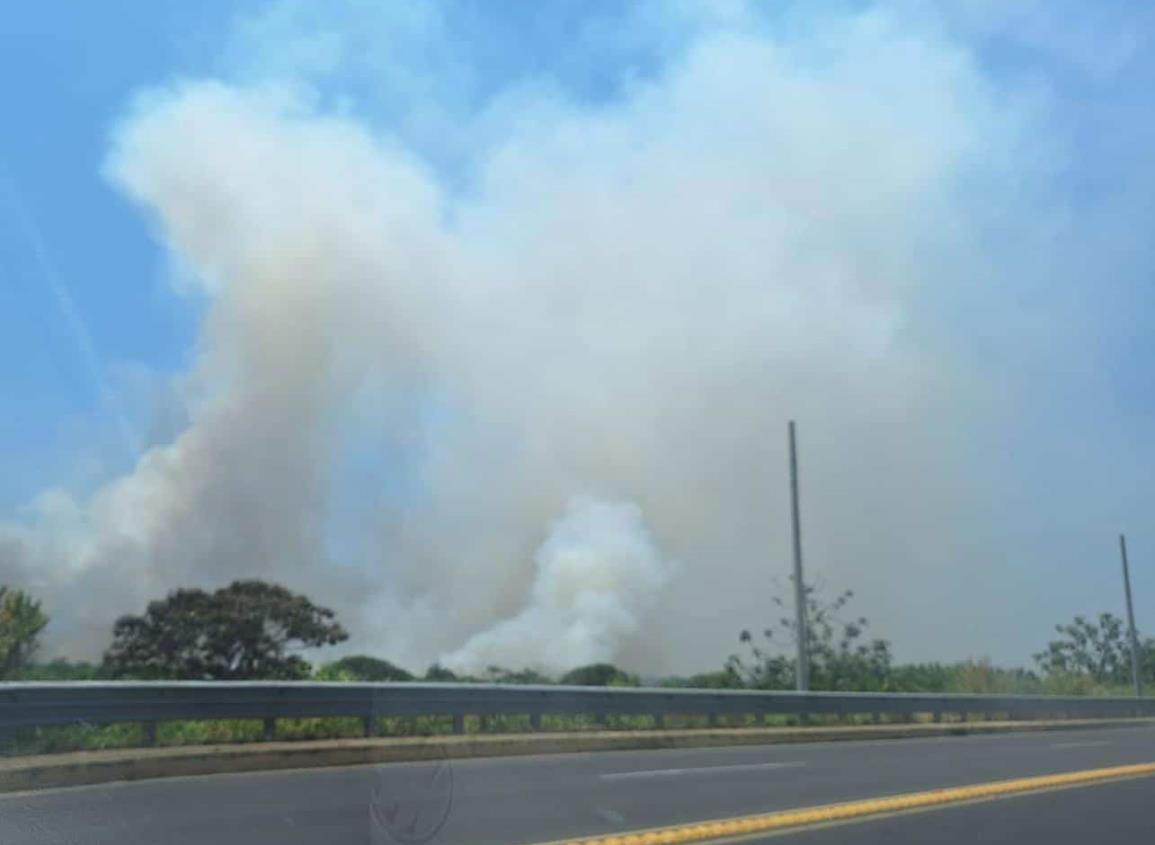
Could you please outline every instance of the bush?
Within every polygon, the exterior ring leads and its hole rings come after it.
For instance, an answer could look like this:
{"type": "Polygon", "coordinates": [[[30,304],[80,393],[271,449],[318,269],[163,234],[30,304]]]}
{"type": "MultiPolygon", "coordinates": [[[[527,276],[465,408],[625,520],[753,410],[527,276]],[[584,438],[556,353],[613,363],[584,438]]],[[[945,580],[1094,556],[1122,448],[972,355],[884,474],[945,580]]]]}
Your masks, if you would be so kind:
{"type": "Polygon", "coordinates": [[[563,685],[584,686],[638,686],[639,682],[636,676],[631,675],[611,664],[605,663],[597,663],[575,668],[564,674],[558,682],[563,685]]]}
{"type": "Polygon", "coordinates": [[[423,680],[434,682],[457,682],[465,679],[459,677],[452,671],[437,664],[433,664],[428,669],[423,680]]]}
{"type": "Polygon", "coordinates": [[[47,663],[29,665],[19,672],[16,679],[26,681],[57,681],[98,680],[107,679],[108,674],[101,666],[83,661],[71,661],[62,658],[58,658],[47,663]]]}
{"type": "Polygon", "coordinates": [[[327,664],[316,672],[315,677],[319,680],[342,680],[372,682],[400,682],[413,680],[414,676],[408,671],[385,660],[363,655],[353,655],[327,664]]]}

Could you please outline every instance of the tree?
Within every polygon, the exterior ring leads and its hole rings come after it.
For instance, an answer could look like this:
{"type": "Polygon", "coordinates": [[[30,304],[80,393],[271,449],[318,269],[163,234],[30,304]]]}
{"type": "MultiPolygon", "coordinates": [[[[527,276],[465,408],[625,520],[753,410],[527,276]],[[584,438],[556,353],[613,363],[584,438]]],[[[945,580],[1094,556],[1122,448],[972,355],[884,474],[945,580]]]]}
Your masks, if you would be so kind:
{"type": "Polygon", "coordinates": [[[429,667],[425,675],[424,680],[432,682],[456,682],[462,680],[452,671],[435,663],[429,667]]]}
{"type": "MultiPolygon", "coordinates": [[[[849,589],[830,601],[824,600],[810,584],[804,590],[807,606],[808,628],[807,634],[810,663],[810,685],[812,689],[846,691],[885,689],[890,676],[892,659],[889,642],[882,639],[864,640],[869,622],[864,616],[845,621],[841,616],[854,595],[849,589]]],[[[759,647],[748,630],[742,630],[738,640],[750,651],[747,659],[732,654],[727,664],[728,669],[750,687],[766,689],[788,689],[795,685],[796,660],[793,656],[796,632],[794,619],[789,614],[779,618],[777,628],[765,628],[761,633],[769,647],[759,647]],[[774,649],[780,641],[788,647],[785,654],[774,649]]],[[[774,604],[785,612],[787,606],[780,597],[773,597],[774,604]]]]}
{"type": "MultiPolygon", "coordinates": [[[[1130,681],[1130,643],[1122,620],[1110,613],[1100,613],[1096,623],[1077,615],[1071,623],[1055,625],[1060,638],[1048,643],[1046,649],[1034,655],[1034,659],[1046,675],[1062,675],[1087,676],[1100,684],[1122,684],[1130,681]]],[[[1140,663],[1147,663],[1146,654],[1155,645],[1149,640],[1140,646],[1140,663]]]]}
{"type": "Polygon", "coordinates": [[[39,635],[48,622],[47,616],[42,612],[40,603],[22,591],[0,585],[0,678],[12,678],[27,666],[38,645],[39,635]]]}
{"type": "Polygon", "coordinates": [[[611,664],[605,663],[597,663],[574,668],[562,676],[559,682],[564,685],[585,686],[638,686],[638,678],[611,664]]]}
{"type": "Polygon", "coordinates": [[[345,657],[324,666],[317,674],[319,680],[343,680],[371,682],[413,681],[413,674],[385,660],[363,655],[354,655],[345,657]]]}
{"type": "Polygon", "coordinates": [[[310,665],[300,655],[288,653],[293,649],[331,645],[345,640],[348,636],[331,610],[314,605],[304,596],[295,594],[281,586],[257,580],[241,580],[210,593],[197,589],[178,589],[162,600],[151,602],[142,616],[123,616],[115,623],[113,641],[105,656],[105,665],[116,676],[181,679],[302,679],[308,677],[310,665]]]}

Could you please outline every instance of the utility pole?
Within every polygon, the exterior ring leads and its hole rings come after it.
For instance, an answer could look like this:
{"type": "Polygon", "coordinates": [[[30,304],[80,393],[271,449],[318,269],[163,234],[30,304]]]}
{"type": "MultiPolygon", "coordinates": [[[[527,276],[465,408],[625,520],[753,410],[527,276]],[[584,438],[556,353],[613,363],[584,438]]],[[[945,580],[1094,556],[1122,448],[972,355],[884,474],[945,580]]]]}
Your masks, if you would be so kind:
{"type": "Polygon", "coordinates": [[[1139,666],[1139,647],[1135,625],[1125,535],[1120,534],[1119,538],[1122,561],[1123,575],[1131,651],[1131,666],[1135,697],[1142,697],[1142,684],[1139,666]]]}
{"type": "Polygon", "coordinates": [[[809,672],[808,633],[805,584],[803,579],[798,476],[795,428],[795,424],[792,419],[788,425],[793,547],[793,575],[795,600],[797,652],[796,675],[797,690],[803,692],[809,689],[809,672]]]}

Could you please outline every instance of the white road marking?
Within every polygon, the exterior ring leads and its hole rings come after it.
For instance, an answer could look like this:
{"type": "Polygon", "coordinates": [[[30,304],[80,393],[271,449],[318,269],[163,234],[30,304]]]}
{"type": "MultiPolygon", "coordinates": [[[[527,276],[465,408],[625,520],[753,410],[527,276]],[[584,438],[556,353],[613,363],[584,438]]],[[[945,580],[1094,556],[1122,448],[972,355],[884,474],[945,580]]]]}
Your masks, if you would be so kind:
{"type": "Polygon", "coordinates": [[[1052,743],[1051,747],[1055,749],[1066,749],[1075,748],[1096,747],[1110,745],[1111,741],[1103,740],[1101,741],[1076,741],[1070,742],[1052,743]]]}
{"type": "Polygon", "coordinates": [[[802,767],[808,764],[801,761],[781,762],[714,766],[618,772],[601,774],[600,778],[604,780],[616,780],[673,777],[689,775],[708,774],[726,772],[767,770],[802,767]]]}

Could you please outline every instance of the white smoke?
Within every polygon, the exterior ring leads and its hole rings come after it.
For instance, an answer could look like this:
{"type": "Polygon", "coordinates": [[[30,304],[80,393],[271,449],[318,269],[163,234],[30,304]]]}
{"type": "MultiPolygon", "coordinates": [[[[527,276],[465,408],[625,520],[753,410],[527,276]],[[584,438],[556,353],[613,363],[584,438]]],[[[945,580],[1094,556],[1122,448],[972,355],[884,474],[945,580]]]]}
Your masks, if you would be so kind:
{"type": "Polygon", "coordinates": [[[670,575],[670,566],[661,557],[644,526],[640,509],[632,503],[608,502],[580,496],[569,503],[564,515],[555,522],[546,540],[535,555],[536,571],[527,606],[515,615],[470,638],[463,647],[442,657],[440,664],[456,672],[476,673],[493,666],[529,667],[558,673],[577,666],[610,661],[618,654],[621,643],[640,629],[645,611],[651,609],[670,575]]]}
{"type": "Polygon", "coordinates": [[[207,307],[188,390],[188,428],[90,496],[54,490],[21,518],[0,526],[0,580],[26,584],[45,598],[56,649],[91,655],[106,644],[111,619],[176,586],[211,585],[241,576],[274,578],[335,609],[355,637],[350,645],[419,668],[441,655],[453,666],[538,664],[558,669],[589,660],[619,660],[657,672],[719,665],[739,628],[764,622],[773,577],[789,568],[784,441],[786,419],[800,419],[809,561],[892,616],[891,635],[917,629],[925,613],[960,613],[977,581],[960,566],[974,540],[958,481],[965,463],[957,433],[969,423],[968,384],[924,337],[917,310],[952,268],[982,265],[971,227],[981,208],[1014,208],[999,192],[1001,167],[1013,172],[1020,152],[1016,116],[956,47],[876,15],[835,20],[814,42],[784,43],[758,30],[704,28],[653,77],[605,105],[577,105],[546,86],[503,92],[462,131],[476,139],[468,191],[456,191],[393,136],[303,88],[204,81],[164,88],[141,98],[117,129],[107,169],[113,182],[145,210],[163,247],[190,270],[207,307]],[[933,576],[944,600],[886,607],[882,582],[933,576]],[[635,504],[567,503],[585,489],[635,504]],[[565,513],[534,558],[543,528],[565,513]]]}

